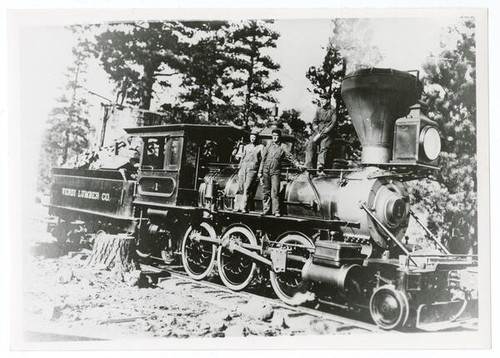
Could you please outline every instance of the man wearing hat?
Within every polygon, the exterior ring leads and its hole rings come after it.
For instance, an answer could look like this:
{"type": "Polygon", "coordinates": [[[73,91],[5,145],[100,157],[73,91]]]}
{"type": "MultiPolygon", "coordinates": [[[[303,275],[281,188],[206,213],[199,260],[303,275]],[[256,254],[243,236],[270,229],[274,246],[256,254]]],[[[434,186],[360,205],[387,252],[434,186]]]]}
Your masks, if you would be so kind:
{"type": "MultiPolygon", "coordinates": [[[[248,204],[253,196],[253,191],[257,176],[257,172],[259,168],[262,158],[263,146],[258,143],[258,135],[256,131],[253,131],[250,135],[250,143],[244,146],[240,161],[238,176],[238,193],[240,196],[241,202],[237,211],[249,212],[248,204]]],[[[239,201],[237,197],[236,205],[239,201]]]]}
{"type": "Polygon", "coordinates": [[[320,172],[324,169],[331,169],[333,161],[332,153],[333,147],[333,132],[335,123],[337,119],[334,98],[331,102],[324,107],[317,110],[312,123],[312,128],[315,133],[313,140],[319,149],[319,152],[317,158],[317,168],[320,172]]]}
{"type": "Polygon", "coordinates": [[[271,214],[271,204],[272,206],[272,213],[277,217],[281,216],[280,211],[279,199],[281,166],[284,159],[288,159],[295,167],[300,167],[298,162],[291,153],[287,150],[285,145],[281,141],[281,131],[275,128],[272,132],[272,140],[264,149],[258,175],[262,179],[263,189],[263,214],[267,215],[271,214]]]}

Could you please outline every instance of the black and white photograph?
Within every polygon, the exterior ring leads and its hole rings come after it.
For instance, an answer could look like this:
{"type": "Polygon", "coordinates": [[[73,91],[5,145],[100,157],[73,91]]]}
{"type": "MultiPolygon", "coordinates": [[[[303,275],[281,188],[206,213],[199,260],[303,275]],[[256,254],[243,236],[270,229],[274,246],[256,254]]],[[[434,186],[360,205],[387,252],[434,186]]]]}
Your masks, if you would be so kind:
{"type": "Polygon", "coordinates": [[[97,10],[8,10],[10,101],[16,121],[10,137],[18,151],[12,195],[17,197],[10,229],[16,283],[12,347],[30,350],[120,348],[164,349],[347,348],[486,348],[491,346],[488,116],[487,9],[400,9],[237,9],[220,10],[190,9],[129,11],[97,10]]]}

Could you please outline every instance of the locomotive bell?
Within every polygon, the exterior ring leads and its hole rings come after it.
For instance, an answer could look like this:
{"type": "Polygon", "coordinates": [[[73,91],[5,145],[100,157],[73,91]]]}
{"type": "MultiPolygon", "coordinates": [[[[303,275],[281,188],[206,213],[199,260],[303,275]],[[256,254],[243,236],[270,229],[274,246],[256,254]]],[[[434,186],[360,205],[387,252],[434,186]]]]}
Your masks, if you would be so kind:
{"type": "Polygon", "coordinates": [[[394,126],[396,119],[406,116],[409,112],[409,107],[420,99],[423,87],[421,82],[414,76],[406,72],[389,69],[370,68],[358,70],[344,78],[341,88],[341,93],[362,146],[362,164],[382,164],[387,163],[391,160],[394,126]]]}

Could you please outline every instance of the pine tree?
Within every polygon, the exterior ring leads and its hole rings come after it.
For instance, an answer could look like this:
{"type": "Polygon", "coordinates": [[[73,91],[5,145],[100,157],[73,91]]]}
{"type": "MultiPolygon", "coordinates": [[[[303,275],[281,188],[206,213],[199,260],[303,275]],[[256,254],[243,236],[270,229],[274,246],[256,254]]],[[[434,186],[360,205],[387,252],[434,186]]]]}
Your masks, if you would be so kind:
{"type": "Polygon", "coordinates": [[[313,66],[308,69],[306,76],[313,86],[307,90],[316,95],[311,102],[320,108],[328,106],[331,102],[335,103],[337,119],[334,131],[337,137],[341,138],[350,142],[353,150],[350,153],[358,153],[360,150],[360,144],[356,132],[352,123],[341,95],[341,83],[346,74],[346,60],[337,49],[336,49],[329,44],[322,65],[317,67],[313,66]]]}
{"type": "Polygon", "coordinates": [[[236,97],[240,99],[242,103],[241,107],[243,112],[240,123],[235,123],[247,128],[264,123],[271,114],[269,104],[277,102],[272,93],[281,89],[281,85],[277,79],[270,79],[273,72],[277,71],[280,67],[266,52],[272,48],[276,48],[276,42],[280,35],[270,28],[271,21],[262,21],[252,20],[234,25],[229,37],[229,51],[232,70],[232,86],[236,93],[236,97]]]}
{"type": "Polygon", "coordinates": [[[290,129],[290,133],[296,140],[293,153],[297,159],[303,161],[305,156],[305,143],[307,139],[306,127],[306,123],[301,118],[301,114],[299,110],[293,109],[289,109],[283,111],[279,118],[279,122],[283,124],[290,129]]]}
{"type": "Polygon", "coordinates": [[[424,65],[425,75],[424,96],[429,105],[429,117],[438,123],[442,139],[442,152],[439,159],[437,181],[428,181],[415,183],[412,191],[414,200],[420,209],[427,211],[429,228],[457,253],[465,253],[471,248],[476,249],[477,241],[477,174],[476,141],[476,101],[475,24],[473,19],[463,19],[460,23],[448,29],[449,35],[456,39],[454,45],[450,47],[442,43],[442,52],[435,58],[424,65]]]}
{"type": "Polygon", "coordinates": [[[42,148],[39,166],[40,173],[38,185],[40,191],[48,190],[51,176],[50,172],[52,167],[66,164],[70,158],[81,153],[89,147],[89,138],[91,127],[88,118],[88,112],[89,106],[86,98],[87,92],[82,90],[82,86],[85,81],[85,76],[87,68],[87,61],[90,55],[87,49],[88,41],[86,37],[87,27],[81,26],[73,26],[69,28],[75,35],[77,43],[72,50],[74,62],[67,70],[65,75],[67,82],[62,94],[58,99],[58,105],[52,109],[49,115],[47,126],[42,142],[42,148]]]}
{"type": "Polygon", "coordinates": [[[185,90],[178,96],[183,106],[190,112],[189,120],[195,122],[224,123],[223,114],[229,105],[230,99],[226,93],[229,80],[227,67],[228,61],[226,52],[227,22],[183,22],[180,31],[182,35],[179,47],[181,58],[176,67],[182,75],[181,87],[185,90]]]}
{"type": "Polygon", "coordinates": [[[168,87],[170,83],[164,79],[177,73],[171,68],[177,65],[177,48],[178,38],[175,32],[179,25],[175,22],[136,22],[134,23],[121,23],[108,25],[96,38],[96,42],[93,48],[95,55],[99,57],[102,66],[116,86],[117,97],[115,101],[121,104],[126,103],[139,106],[139,108],[148,110],[151,106],[151,102],[156,90],[156,85],[163,87],[168,87]]]}
{"type": "Polygon", "coordinates": [[[330,104],[332,97],[336,100],[340,99],[340,88],[341,82],[345,76],[345,60],[340,53],[340,52],[331,46],[327,46],[326,53],[323,62],[319,67],[313,66],[309,68],[306,74],[307,79],[311,82],[313,88],[308,88],[308,91],[314,93],[315,97],[312,102],[319,107],[324,107],[330,104]]]}

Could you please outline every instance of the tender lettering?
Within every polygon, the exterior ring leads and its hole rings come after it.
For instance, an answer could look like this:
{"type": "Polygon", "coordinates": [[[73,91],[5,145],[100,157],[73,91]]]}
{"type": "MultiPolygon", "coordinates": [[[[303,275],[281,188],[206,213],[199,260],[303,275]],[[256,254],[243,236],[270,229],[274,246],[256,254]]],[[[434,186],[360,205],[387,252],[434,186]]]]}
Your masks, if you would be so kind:
{"type": "Polygon", "coordinates": [[[62,191],[62,195],[67,196],[74,196],[72,197],[76,196],[76,189],[64,188],[63,186],[62,191]]]}
{"type": "Polygon", "coordinates": [[[78,190],[78,192],[77,196],[80,198],[95,200],[99,200],[100,198],[100,194],[99,192],[83,190],[78,190]]]}
{"type": "Polygon", "coordinates": [[[110,194],[106,192],[101,193],[96,191],[91,191],[80,189],[64,188],[63,186],[62,191],[62,195],[65,196],[78,197],[78,198],[94,200],[99,200],[109,202],[111,199],[110,194]]]}

